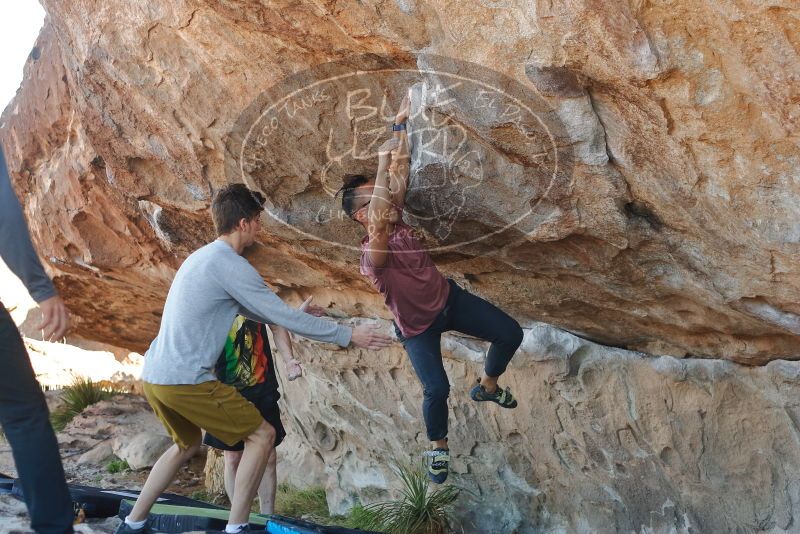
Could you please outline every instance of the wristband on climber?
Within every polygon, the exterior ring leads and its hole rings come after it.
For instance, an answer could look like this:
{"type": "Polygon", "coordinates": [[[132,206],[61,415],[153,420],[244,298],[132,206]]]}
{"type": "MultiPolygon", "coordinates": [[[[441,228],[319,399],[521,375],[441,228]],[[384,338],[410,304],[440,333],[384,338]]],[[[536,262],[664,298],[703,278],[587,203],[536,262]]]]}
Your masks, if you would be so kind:
{"type": "Polygon", "coordinates": [[[399,131],[406,130],[406,125],[405,123],[401,124],[394,124],[393,122],[392,127],[392,131],[399,131]]]}

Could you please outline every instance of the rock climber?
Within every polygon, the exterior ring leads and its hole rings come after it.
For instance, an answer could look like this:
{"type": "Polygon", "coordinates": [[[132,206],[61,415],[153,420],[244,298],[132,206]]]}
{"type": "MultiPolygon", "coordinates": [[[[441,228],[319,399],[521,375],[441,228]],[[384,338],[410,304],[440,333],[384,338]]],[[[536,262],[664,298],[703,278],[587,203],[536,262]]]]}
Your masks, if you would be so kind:
{"type": "Polygon", "coordinates": [[[470,394],[473,401],[491,401],[504,408],[515,408],[517,403],[510,390],[501,388],[497,383],[521,343],[524,334],[517,321],[492,304],[470,293],[440,273],[427,252],[416,238],[412,228],[403,222],[402,217],[410,167],[410,152],[406,123],[410,109],[410,98],[405,96],[392,126],[393,136],[379,148],[377,173],[375,178],[360,175],[348,176],[342,189],[342,210],[353,220],[361,224],[368,233],[361,241],[360,272],[368,278],[385,299],[386,304],[393,314],[396,335],[404,346],[423,388],[423,415],[432,450],[426,451],[428,476],[434,483],[444,483],[449,473],[448,412],[449,380],[444,368],[441,350],[441,333],[453,330],[491,342],[483,372],[470,394]]]}

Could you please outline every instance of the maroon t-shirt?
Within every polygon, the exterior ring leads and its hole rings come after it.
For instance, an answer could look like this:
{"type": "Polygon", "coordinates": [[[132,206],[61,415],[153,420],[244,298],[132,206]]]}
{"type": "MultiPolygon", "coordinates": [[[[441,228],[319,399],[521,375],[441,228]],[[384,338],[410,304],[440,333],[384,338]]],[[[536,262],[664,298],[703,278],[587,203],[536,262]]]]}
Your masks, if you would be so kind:
{"type": "Polygon", "coordinates": [[[360,272],[367,277],[384,297],[386,304],[392,312],[402,335],[407,338],[421,333],[427,329],[445,306],[449,293],[449,283],[438,270],[427,252],[413,234],[413,229],[402,222],[394,223],[394,228],[388,242],[389,255],[385,264],[378,268],[370,261],[368,251],[368,236],[363,238],[361,244],[362,252],[360,264],[360,272]]]}

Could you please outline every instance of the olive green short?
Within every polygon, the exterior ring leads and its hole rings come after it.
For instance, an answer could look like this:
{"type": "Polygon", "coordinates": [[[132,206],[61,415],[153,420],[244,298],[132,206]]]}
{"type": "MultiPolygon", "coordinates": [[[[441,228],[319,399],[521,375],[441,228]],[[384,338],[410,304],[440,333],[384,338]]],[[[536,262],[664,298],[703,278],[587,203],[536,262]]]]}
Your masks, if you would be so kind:
{"type": "Polygon", "coordinates": [[[246,438],[256,430],[264,421],[258,409],[238,392],[236,388],[217,381],[210,381],[191,385],[164,385],[144,383],[143,390],[150,405],[169,433],[175,443],[182,449],[187,449],[192,446],[200,445],[202,436],[201,429],[206,430],[223,442],[231,446],[246,438]]]}

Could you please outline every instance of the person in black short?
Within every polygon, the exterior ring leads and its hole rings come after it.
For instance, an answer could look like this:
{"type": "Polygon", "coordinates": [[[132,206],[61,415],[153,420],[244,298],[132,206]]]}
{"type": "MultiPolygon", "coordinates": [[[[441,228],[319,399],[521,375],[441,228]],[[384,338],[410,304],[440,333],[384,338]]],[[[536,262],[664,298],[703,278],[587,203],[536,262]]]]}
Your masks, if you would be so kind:
{"type": "MultiPolygon", "coordinates": [[[[281,443],[287,434],[281,420],[278,402],[280,395],[273,357],[265,325],[238,315],[232,326],[222,352],[215,368],[215,373],[219,381],[236,387],[242,395],[258,409],[265,421],[275,428],[275,448],[281,443]]],[[[225,467],[224,479],[226,492],[232,501],[234,482],[244,446],[243,442],[230,446],[207,432],[203,441],[208,446],[224,451],[225,467]]],[[[272,450],[258,492],[261,514],[273,514],[277,479],[276,465],[277,461],[276,449],[272,450]]],[[[293,356],[291,341],[288,331],[280,327],[269,325],[279,352],[287,367],[288,380],[293,380],[303,374],[300,364],[293,356]]],[[[317,316],[324,315],[324,309],[310,304],[310,297],[300,308],[304,311],[317,316]]]]}

